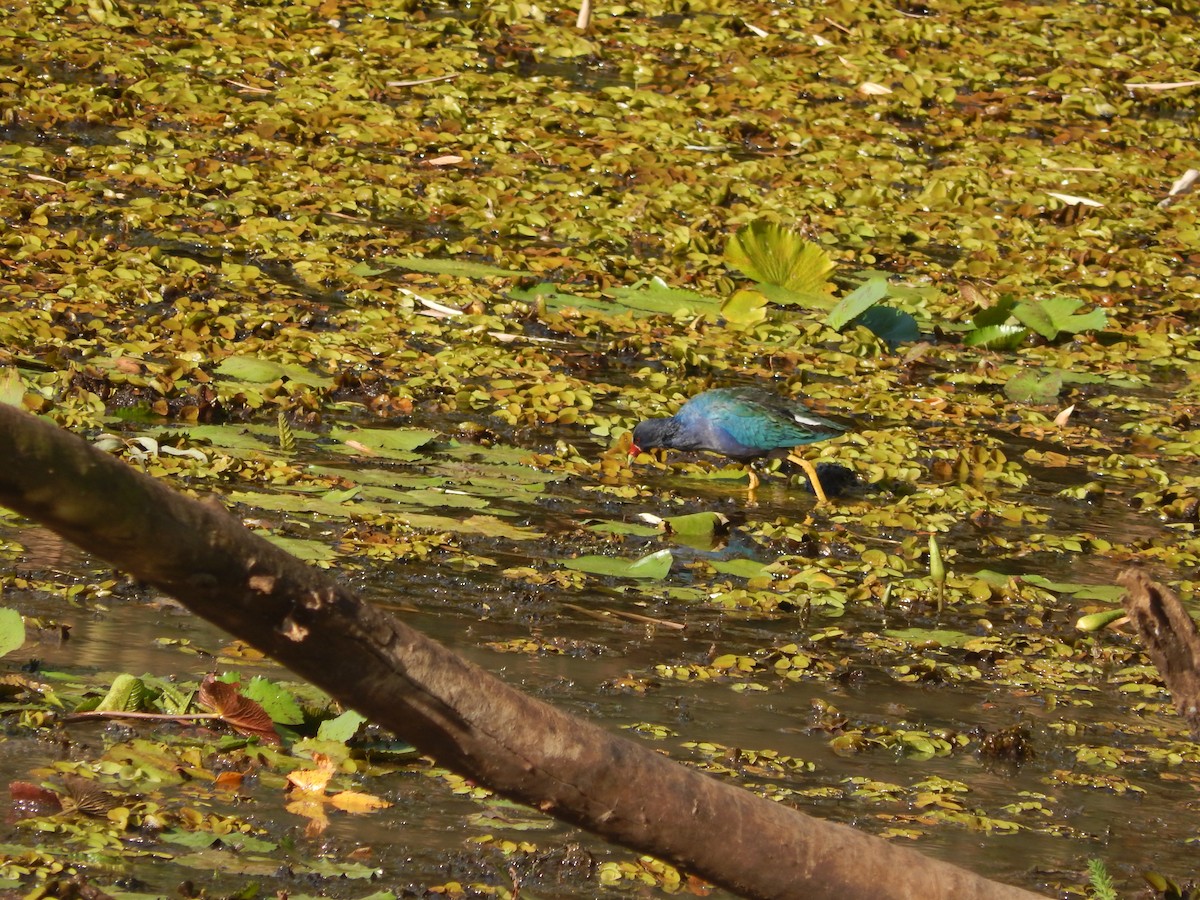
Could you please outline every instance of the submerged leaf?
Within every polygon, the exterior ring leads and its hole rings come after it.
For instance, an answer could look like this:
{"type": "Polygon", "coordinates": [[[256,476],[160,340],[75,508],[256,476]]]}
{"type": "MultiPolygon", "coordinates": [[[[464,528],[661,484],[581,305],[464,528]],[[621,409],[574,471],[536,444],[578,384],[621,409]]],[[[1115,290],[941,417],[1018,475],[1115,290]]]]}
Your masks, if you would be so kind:
{"type": "Polygon", "coordinates": [[[889,348],[894,349],[898,344],[917,341],[921,333],[916,319],[909,313],[886,306],[876,305],[855,319],[855,323],[864,326],[888,344],[889,348]]]}
{"type": "MultiPolygon", "coordinates": [[[[470,278],[509,277],[514,278],[531,274],[525,271],[506,269],[476,261],[460,259],[444,259],[417,257],[383,257],[374,259],[372,263],[405,270],[433,274],[442,274],[470,278]]],[[[386,271],[364,262],[361,266],[368,267],[366,271],[376,274],[386,271]]]]}
{"type": "Polygon", "coordinates": [[[1004,394],[1014,402],[1025,402],[1043,405],[1053,403],[1063,388],[1064,379],[1060,372],[1035,369],[1021,371],[1004,385],[1004,394]]]}

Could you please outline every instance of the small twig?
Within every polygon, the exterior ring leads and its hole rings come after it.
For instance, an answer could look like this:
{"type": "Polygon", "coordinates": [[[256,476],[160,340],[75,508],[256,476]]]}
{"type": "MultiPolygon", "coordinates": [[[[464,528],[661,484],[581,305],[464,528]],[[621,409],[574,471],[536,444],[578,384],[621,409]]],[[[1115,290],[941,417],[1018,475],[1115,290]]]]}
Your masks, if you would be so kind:
{"type": "Polygon", "coordinates": [[[61,722],[68,722],[89,719],[115,719],[122,718],[170,721],[182,723],[187,721],[221,719],[221,715],[213,713],[176,714],[124,711],[105,711],[94,710],[69,714],[61,718],[61,722]]]}
{"type": "Polygon", "coordinates": [[[853,35],[853,30],[838,23],[829,17],[823,17],[823,21],[838,30],[848,35],[853,35]]]}
{"type": "Polygon", "coordinates": [[[684,624],[633,613],[610,609],[594,609],[574,604],[566,603],[564,607],[601,621],[606,621],[613,617],[620,618],[644,624],[651,624],[673,630],[681,631],[687,629],[684,624]]]}
{"type": "Polygon", "coordinates": [[[1138,89],[1159,91],[1179,89],[1200,86],[1200,80],[1188,80],[1190,81],[1170,82],[1156,82],[1144,83],[1126,82],[1125,87],[1129,89],[1138,89]]]}

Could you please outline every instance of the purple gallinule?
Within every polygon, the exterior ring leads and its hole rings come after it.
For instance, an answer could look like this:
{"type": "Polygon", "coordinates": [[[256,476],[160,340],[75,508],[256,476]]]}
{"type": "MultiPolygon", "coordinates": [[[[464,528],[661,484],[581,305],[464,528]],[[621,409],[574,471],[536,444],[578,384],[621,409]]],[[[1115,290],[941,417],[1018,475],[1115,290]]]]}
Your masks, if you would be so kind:
{"type": "MultiPolygon", "coordinates": [[[[690,398],[673,417],[644,420],[633,429],[631,458],[644,449],[665,448],[687,451],[710,451],[744,463],[780,451],[838,436],[848,430],[845,426],[815,414],[798,401],[758,387],[735,387],[709,390],[690,398]]],[[[798,454],[788,452],[785,456],[802,467],[808,476],[820,504],[828,501],[815,468],[798,454]]],[[[758,477],[749,469],[751,491],[758,485],[758,477]]]]}

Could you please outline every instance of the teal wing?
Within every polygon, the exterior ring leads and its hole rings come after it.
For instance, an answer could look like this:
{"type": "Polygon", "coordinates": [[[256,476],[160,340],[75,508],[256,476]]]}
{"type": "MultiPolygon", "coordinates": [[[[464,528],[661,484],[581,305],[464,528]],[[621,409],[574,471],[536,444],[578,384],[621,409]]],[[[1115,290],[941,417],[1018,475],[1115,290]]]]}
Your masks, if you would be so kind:
{"type": "Polygon", "coordinates": [[[707,392],[714,395],[708,409],[708,415],[734,440],[747,447],[754,447],[763,452],[821,441],[840,435],[847,430],[843,425],[816,414],[799,402],[765,390],[747,387],[723,389],[707,392]]]}

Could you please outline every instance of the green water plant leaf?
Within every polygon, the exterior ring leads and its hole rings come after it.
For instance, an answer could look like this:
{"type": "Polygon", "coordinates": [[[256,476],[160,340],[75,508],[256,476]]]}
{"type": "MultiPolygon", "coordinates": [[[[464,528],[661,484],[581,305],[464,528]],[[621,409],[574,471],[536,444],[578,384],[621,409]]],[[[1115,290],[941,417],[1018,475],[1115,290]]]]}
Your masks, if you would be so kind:
{"type": "Polygon", "coordinates": [[[767,568],[767,564],[759,561],[746,558],[734,558],[736,559],[718,560],[710,562],[714,569],[722,574],[730,575],[743,578],[757,578],[770,576],[770,572],[767,568]]]}
{"type": "Polygon", "coordinates": [[[1076,622],[1076,628],[1081,631],[1089,633],[1101,630],[1111,623],[1126,617],[1127,614],[1124,609],[1111,609],[1084,615],[1078,618],[1076,622]]]}
{"type": "Polygon", "coordinates": [[[907,312],[883,305],[875,305],[854,320],[854,324],[859,324],[867,328],[893,349],[899,344],[917,341],[920,337],[920,328],[915,318],[907,312]]]}
{"type": "Polygon", "coordinates": [[[25,392],[24,386],[16,366],[5,366],[0,368],[0,403],[16,406],[20,406],[25,392]]]}
{"type": "Polygon", "coordinates": [[[293,364],[285,364],[254,356],[232,356],[223,360],[215,369],[217,374],[236,381],[257,384],[270,384],[285,378],[291,381],[316,387],[330,387],[334,383],[332,378],[316,374],[301,366],[293,364]]]}
{"type": "Polygon", "coordinates": [[[1004,394],[1013,402],[1045,405],[1053,403],[1061,392],[1064,384],[1063,374],[1059,371],[1038,369],[1026,369],[1009,379],[1004,386],[1004,394]]]}
{"type": "Polygon", "coordinates": [[[914,645],[926,645],[935,643],[943,647],[961,647],[977,638],[964,632],[951,629],[934,629],[910,628],[908,629],[888,629],[883,632],[888,636],[899,639],[914,645]]]}
{"type": "Polygon", "coordinates": [[[633,310],[645,312],[672,315],[684,314],[688,315],[709,314],[714,316],[720,312],[722,305],[718,299],[687,289],[672,287],[657,276],[648,280],[641,280],[630,286],[615,288],[606,293],[619,304],[633,310]]]}
{"type": "Polygon", "coordinates": [[[438,432],[429,429],[413,428],[378,429],[347,429],[335,428],[330,435],[343,443],[338,452],[361,452],[362,446],[382,456],[398,453],[406,454],[424,447],[438,436],[438,432]]]}
{"type": "Polygon", "coordinates": [[[748,328],[765,320],[768,301],[767,295],[758,290],[747,288],[738,291],[725,300],[721,305],[720,310],[721,315],[729,326],[736,328],[748,328]]]}
{"type": "Polygon", "coordinates": [[[670,550],[664,549],[635,560],[596,555],[587,555],[561,561],[567,568],[592,574],[614,577],[660,580],[667,576],[673,562],[673,556],[670,550]]]}
{"type": "Polygon", "coordinates": [[[978,311],[972,317],[972,329],[964,339],[964,345],[1002,351],[1016,349],[1028,334],[1028,329],[1012,321],[1012,311],[1016,305],[1016,298],[1007,295],[1002,297],[994,304],[978,311]]]}
{"type": "Polygon", "coordinates": [[[715,533],[723,530],[728,526],[729,518],[721,513],[709,511],[666,518],[662,520],[671,533],[691,537],[710,537],[715,533]]]}
{"type": "Polygon", "coordinates": [[[241,691],[242,696],[258,703],[275,723],[290,725],[301,724],[304,720],[304,715],[294,695],[276,683],[260,676],[255,676],[241,691]]]}
{"type": "Polygon", "coordinates": [[[1053,340],[1060,334],[1076,334],[1090,330],[1101,330],[1107,326],[1107,316],[1103,309],[1095,309],[1085,314],[1075,314],[1084,301],[1064,296],[1052,296],[1037,300],[1020,302],[1013,308],[1012,315],[1023,324],[1048,340],[1053,340]]]}
{"type": "Polygon", "coordinates": [[[1085,599],[1112,602],[1119,601],[1126,593],[1125,588],[1114,585],[1102,585],[1067,582],[1056,582],[1039,575],[1032,574],[1020,576],[1023,581],[1038,586],[1047,591],[1070,594],[1077,599],[1085,599]]]}
{"type": "Polygon", "coordinates": [[[9,608],[1,608],[0,613],[0,656],[6,655],[21,647],[25,643],[26,635],[23,619],[19,611],[9,608]]]}
{"type": "Polygon", "coordinates": [[[995,350],[1013,350],[1017,348],[1028,334],[1028,329],[1019,325],[989,325],[970,331],[964,339],[965,346],[978,347],[995,350]]]}
{"type": "Polygon", "coordinates": [[[888,283],[886,278],[879,276],[869,279],[837,302],[825,318],[825,324],[836,330],[840,330],[874,306],[888,294],[888,283]]]}
{"type": "Polygon", "coordinates": [[[348,710],[338,716],[322,722],[319,727],[317,736],[319,740],[327,740],[344,743],[352,739],[359,729],[366,721],[365,717],[353,710],[348,710]]]}
{"type": "Polygon", "coordinates": [[[773,301],[784,303],[809,303],[813,305],[827,305],[833,288],[828,278],[835,266],[833,259],[818,245],[806,240],[799,232],[766,220],[757,220],[742,227],[730,239],[725,248],[725,262],[763,285],[781,287],[784,293],[766,292],[773,301]]]}
{"type": "Polygon", "coordinates": [[[128,712],[140,710],[149,692],[141,679],[131,675],[122,673],[115,678],[108,692],[94,709],[99,712],[128,712]]]}
{"type": "Polygon", "coordinates": [[[375,259],[370,263],[362,263],[352,271],[352,274],[380,274],[388,269],[377,266],[397,268],[420,273],[450,275],[473,279],[496,277],[514,278],[531,274],[524,271],[507,269],[476,261],[463,259],[447,259],[416,257],[383,257],[375,259]]]}

